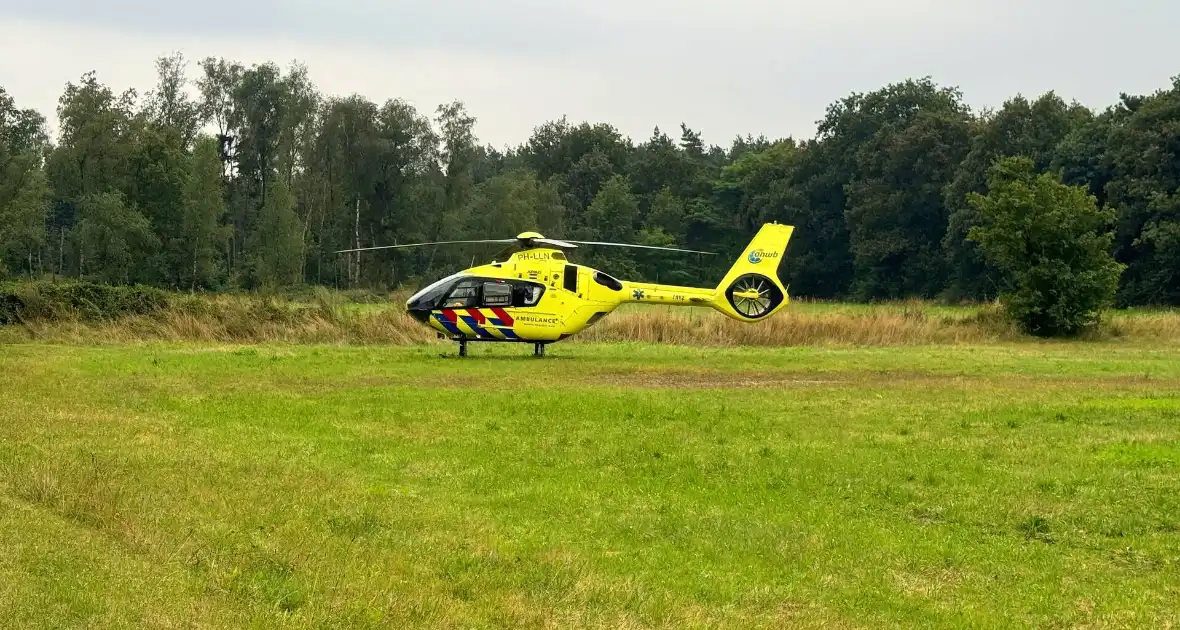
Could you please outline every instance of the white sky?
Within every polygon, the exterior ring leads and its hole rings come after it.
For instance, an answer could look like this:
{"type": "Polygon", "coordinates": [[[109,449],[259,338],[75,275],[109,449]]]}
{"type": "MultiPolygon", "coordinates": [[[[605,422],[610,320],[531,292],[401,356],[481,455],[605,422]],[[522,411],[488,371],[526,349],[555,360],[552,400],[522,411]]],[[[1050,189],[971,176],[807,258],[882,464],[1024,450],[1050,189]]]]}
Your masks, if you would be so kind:
{"type": "Polygon", "coordinates": [[[64,85],[90,69],[117,91],[133,86],[142,93],[154,84],[154,59],[179,49],[192,63],[210,54],[249,63],[302,61],[321,92],[338,95],[360,93],[378,102],[400,96],[430,115],[438,104],[460,98],[476,118],[479,141],[500,147],[524,142],[538,124],[566,115],[573,121],[609,122],[640,142],[657,126],[676,136],[680,121],[703,133],[706,142],[727,146],[736,134],[809,137],[828,104],[854,91],[871,91],[893,81],[928,75],[941,84],[960,86],[972,107],[997,106],[1018,92],[1032,97],[1051,89],[1097,109],[1115,102],[1120,92],[1148,93],[1167,86],[1179,71],[1180,3],[1174,0],[893,0],[583,0],[336,0],[208,0],[197,5],[160,0],[0,0],[0,82],[22,107],[36,107],[51,119],[64,85]]]}

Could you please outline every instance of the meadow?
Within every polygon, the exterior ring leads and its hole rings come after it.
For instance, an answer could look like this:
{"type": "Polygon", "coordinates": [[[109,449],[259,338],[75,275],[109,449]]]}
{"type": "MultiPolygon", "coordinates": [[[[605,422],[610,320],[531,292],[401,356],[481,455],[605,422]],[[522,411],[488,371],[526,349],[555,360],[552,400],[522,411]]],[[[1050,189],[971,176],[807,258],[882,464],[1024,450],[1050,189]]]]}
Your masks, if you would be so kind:
{"type": "Polygon", "coordinates": [[[0,626],[18,628],[588,628],[1175,627],[1180,621],[1180,316],[1172,312],[1117,313],[1093,340],[1041,341],[1021,337],[978,308],[799,304],[766,327],[734,328],[706,313],[629,310],[534,360],[528,346],[476,345],[469,359],[404,323],[396,309],[314,302],[300,311],[225,297],[216,308],[189,308],[109,322],[45,322],[0,329],[0,626]]]}

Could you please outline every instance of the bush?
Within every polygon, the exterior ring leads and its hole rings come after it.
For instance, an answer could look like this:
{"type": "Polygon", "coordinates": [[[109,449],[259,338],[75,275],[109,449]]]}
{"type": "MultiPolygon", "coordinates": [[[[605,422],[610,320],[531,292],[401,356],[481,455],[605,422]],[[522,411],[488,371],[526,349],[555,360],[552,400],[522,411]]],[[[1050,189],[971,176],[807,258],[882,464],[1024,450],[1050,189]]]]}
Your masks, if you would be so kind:
{"type": "Polygon", "coordinates": [[[992,169],[988,195],[971,194],[970,201],[983,218],[983,225],[971,228],[968,238],[978,242],[987,259],[1004,274],[1009,287],[999,297],[1011,317],[1029,333],[1040,336],[1071,336],[1098,326],[1103,310],[1112,306],[1124,266],[1116,262],[1109,252],[1113,237],[1110,228],[1114,221],[1114,212],[1098,208],[1095,198],[1082,188],[1064,185],[1054,174],[1036,174],[1032,160],[1021,157],[999,160],[992,169]]]}
{"type": "Polygon", "coordinates": [[[33,321],[51,321],[63,319],[77,319],[86,321],[111,320],[127,315],[141,315],[168,308],[168,297],[164,291],[150,287],[140,286],[113,286],[80,281],[62,283],[38,282],[14,283],[0,285],[0,326],[33,321]]]}

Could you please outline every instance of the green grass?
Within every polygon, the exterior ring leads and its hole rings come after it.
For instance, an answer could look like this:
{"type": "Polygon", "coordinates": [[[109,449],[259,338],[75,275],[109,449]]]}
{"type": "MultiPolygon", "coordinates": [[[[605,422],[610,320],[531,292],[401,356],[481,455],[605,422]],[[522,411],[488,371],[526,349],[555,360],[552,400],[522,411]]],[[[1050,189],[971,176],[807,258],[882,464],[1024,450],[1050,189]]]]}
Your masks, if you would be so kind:
{"type": "Polygon", "coordinates": [[[470,359],[457,360],[448,346],[388,347],[162,344],[91,346],[16,344],[0,349],[0,626],[18,628],[172,627],[605,628],[997,627],[1169,627],[1180,623],[1180,350],[1139,344],[1031,343],[869,348],[698,349],[637,344],[557,344],[547,360],[533,360],[525,346],[473,346],[470,359]]]}

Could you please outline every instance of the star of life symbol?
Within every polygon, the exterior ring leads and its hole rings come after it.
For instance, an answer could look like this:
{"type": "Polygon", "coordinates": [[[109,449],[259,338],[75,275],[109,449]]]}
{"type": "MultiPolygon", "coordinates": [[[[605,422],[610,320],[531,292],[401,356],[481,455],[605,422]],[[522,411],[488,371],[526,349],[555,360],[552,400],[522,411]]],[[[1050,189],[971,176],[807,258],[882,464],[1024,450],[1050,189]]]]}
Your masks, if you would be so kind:
{"type": "Polygon", "coordinates": [[[645,294],[642,289],[635,289],[633,292],[633,298],[636,300],[642,300],[645,294]]]}

